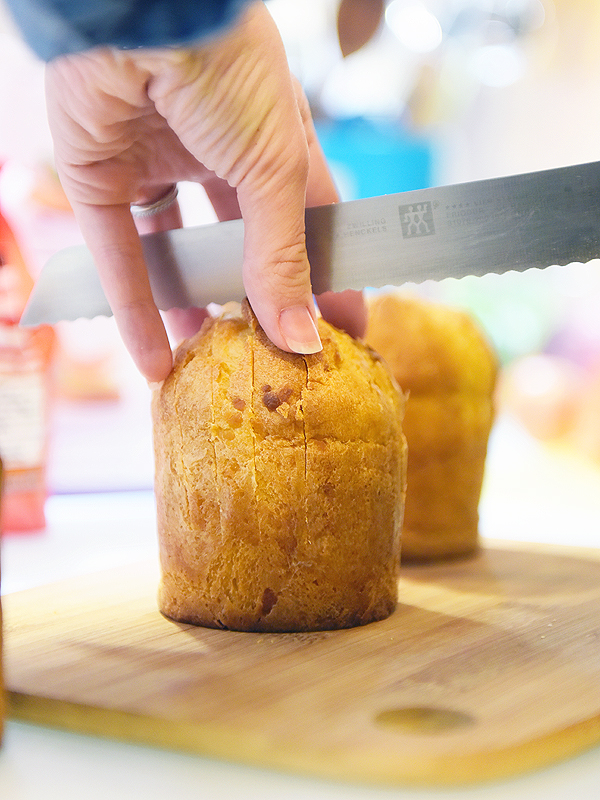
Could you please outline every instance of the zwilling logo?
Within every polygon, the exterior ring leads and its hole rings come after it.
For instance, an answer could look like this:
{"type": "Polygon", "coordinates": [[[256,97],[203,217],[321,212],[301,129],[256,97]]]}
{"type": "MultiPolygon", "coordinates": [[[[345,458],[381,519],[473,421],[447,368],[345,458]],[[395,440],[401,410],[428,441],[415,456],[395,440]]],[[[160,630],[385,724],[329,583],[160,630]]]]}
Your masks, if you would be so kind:
{"type": "Polygon", "coordinates": [[[410,238],[426,236],[434,234],[435,230],[432,206],[431,202],[426,201],[424,202],[399,206],[399,211],[403,238],[410,238]]]}

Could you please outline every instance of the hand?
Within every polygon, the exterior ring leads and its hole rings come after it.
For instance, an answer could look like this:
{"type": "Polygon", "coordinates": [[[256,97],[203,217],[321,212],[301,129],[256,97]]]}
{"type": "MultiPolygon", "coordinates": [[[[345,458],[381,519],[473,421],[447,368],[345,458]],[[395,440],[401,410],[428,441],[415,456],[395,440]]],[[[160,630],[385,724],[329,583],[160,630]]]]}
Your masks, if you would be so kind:
{"type": "MultiPolygon", "coordinates": [[[[219,219],[245,218],[243,278],[247,296],[265,332],[278,347],[291,352],[314,352],[320,349],[304,237],[304,207],[338,201],[337,193],[315,134],[307,102],[297,83],[292,79],[277,29],[263,3],[252,3],[229,31],[198,46],[174,49],[118,50],[106,47],[56,59],[47,66],[47,107],[54,142],[57,170],[98,270],[122,337],[140,371],[152,382],[165,378],[172,366],[171,350],[161,316],[153,301],[138,233],[182,226],[176,203],[160,214],[134,224],[129,205],[149,203],[163,196],[178,180],[202,183],[219,219]]],[[[333,321],[351,304],[361,307],[362,301],[355,295],[350,299],[325,298],[323,314],[333,321]]],[[[204,312],[196,312],[193,324],[197,327],[204,312]]]]}

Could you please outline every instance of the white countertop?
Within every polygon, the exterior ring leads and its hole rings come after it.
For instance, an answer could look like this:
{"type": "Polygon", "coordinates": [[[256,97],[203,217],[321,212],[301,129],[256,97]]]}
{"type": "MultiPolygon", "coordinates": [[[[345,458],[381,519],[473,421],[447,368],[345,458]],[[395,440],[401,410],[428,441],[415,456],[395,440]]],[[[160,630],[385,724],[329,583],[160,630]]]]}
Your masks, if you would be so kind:
{"type": "MultiPolygon", "coordinates": [[[[133,745],[8,721],[0,761],[0,799],[5,800],[54,800],[76,797],[118,800],[179,798],[220,798],[252,800],[256,798],[377,800],[390,797],[416,800],[560,800],[575,794],[579,800],[597,800],[600,788],[600,746],[558,765],[516,779],[458,790],[420,790],[347,785],[253,768],[151,747],[133,745]]],[[[484,537],[600,547],[600,471],[570,453],[543,448],[510,423],[502,420],[493,433],[481,506],[481,529],[484,537]]],[[[156,553],[152,491],[142,491],[57,495],[48,500],[48,529],[38,534],[7,536],[3,542],[2,565],[3,594],[75,575],[138,561],[156,553]]]]}
{"type": "Polygon", "coordinates": [[[557,766],[517,779],[474,788],[451,790],[421,790],[377,788],[329,782],[215,761],[196,756],[77,735],[9,721],[0,760],[0,795],[3,800],[70,800],[75,797],[90,800],[163,800],[170,797],[179,800],[222,800],[372,800],[528,800],[563,800],[572,796],[582,800],[597,800],[600,783],[600,749],[593,750],[557,766]]]}

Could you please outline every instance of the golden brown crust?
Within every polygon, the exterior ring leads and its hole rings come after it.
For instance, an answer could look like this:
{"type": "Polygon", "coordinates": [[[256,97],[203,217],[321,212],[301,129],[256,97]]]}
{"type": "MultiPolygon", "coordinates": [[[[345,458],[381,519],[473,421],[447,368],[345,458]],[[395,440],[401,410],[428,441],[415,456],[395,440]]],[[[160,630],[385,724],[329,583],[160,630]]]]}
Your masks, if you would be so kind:
{"type": "Polygon", "coordinates": [[[395,608],[405,479],[405,444],[401,429],[403,399],[386,367],[363,345],[319,320],[323,351],[310,357],[283,353],[269,342],[246,304],[243,318],[207,319],[200,333],[177,350],[173,372],[153,397],[157,504],[162,573],[158,605],[168,617],[197,624],[243,630],[286,631],[328,629],[362,624],[385,617],[395,608]]]}
{"type": "Polygon", "coordinates": [[[493,396],[498,367],[496,356],[479,327],[468,313],[398,292],[377,295],[369,301],[369,315],[366,340],[386,361],[400,386],[408,395],[403,427],[408,443],[408,464],[407,491],[402,541],[402,560],[427,560],[463,555],[475,551],[478,541],[478,508],[483,478],[488,439],[494,415],[493,396]]]}

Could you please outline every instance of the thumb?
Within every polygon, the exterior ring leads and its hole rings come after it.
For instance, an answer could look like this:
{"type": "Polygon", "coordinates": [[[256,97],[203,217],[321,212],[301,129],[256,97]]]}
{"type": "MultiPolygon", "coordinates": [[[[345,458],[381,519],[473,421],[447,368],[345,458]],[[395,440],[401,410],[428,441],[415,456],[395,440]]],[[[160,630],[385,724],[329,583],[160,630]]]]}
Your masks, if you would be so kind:
{"type": "MultiPolygon", "coordinates": [[[[236,190],[240,210],[244,223],[244,246],[243,275],[245,290],[256,317],[270,340],[282,350],[307,354],[320,351],[322,347],[316,325],[317,314],[311,290],[310,271],[305,242],[305,207],[313,147],[306,118],[311,113],[299,101],[298,88],[289,71],[284,47],[273,20],[262,4],[254,4],[241,22],[247,39],[253,46],[242,50],[238,66],[246,77],[243,83],[243,92],[236,91],[228,105],[241,108],[224,140],[230,140],[232,131],[236,146],[242,149],[222,174],[236,190]]],[[[231,81],[222,81],[220,87],[232,87],[231,81]]]]}
{"type": "Polygon", "coordinates": [[[238,196],[244,224],[244,252],[243,275],[246,294],[256,316],[269,339],[282,350],[305,354],[319,352],[322,348],[316,325],[317,316],[310,283],[310,268],[306,250],[304,224],[304,186],[294,181],[289,182],[281,176],[267,197],[258,192],[238,187],[238,196]]]}

